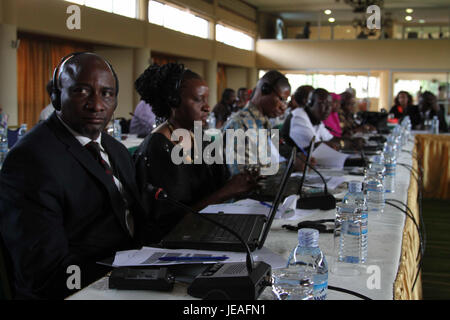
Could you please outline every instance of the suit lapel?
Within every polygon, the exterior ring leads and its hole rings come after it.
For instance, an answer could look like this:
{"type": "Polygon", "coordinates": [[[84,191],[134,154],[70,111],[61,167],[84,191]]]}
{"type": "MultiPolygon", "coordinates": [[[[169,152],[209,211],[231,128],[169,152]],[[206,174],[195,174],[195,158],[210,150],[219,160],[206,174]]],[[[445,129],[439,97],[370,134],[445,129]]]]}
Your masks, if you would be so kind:
{"type": "MultiPolygon", "coordinates": [[[[110,176],[107,175],[104,169],[92,156],[88,150],[82,146],[79,142],[63,125],[54,113],[49,120],[48,125],[55,130],[53,130],[58,139],[67,146],[67,151],[92,175],[99,181],[100,181],[107,191],[112,210],[120,222],[120,223],[128,235],[128,230],[126,226],[124,204],[122,197],[118,189],[115,185],[110,176]]],[[[110,153],[107,151],[109,156],[110,153]]],[[[103,138],[102,143],[103,145],[103,138]]]]}

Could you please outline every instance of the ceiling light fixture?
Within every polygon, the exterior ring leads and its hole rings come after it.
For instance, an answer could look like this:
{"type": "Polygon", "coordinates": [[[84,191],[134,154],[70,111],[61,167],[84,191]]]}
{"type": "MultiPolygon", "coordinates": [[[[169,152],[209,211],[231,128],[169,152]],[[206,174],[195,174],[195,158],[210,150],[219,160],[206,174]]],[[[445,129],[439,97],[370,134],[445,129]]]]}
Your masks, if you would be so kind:
{"type": "Polygon", "coordinates": [[[410,16],[406,16],[405,19],[407,21],[411,21],[412,19],[412,17],[410,16]]]}
{"type": "Polygon", "coordinates": [[[335,22],[335,18],[331,17],[327,20],[331,23],[334,23],[335,22]]]}
{"type": "Polygon", "coordinates": [[[327,15],[329,15],[333,12],[331,10],[327,9],[323,12],[327,15]]]}
{"type": "Polygon", "coordinates": [[[408,8],[404,11],[406,11],[406,13],[410,14],[414,12],[415,11],[411,8],[408,8]]]}

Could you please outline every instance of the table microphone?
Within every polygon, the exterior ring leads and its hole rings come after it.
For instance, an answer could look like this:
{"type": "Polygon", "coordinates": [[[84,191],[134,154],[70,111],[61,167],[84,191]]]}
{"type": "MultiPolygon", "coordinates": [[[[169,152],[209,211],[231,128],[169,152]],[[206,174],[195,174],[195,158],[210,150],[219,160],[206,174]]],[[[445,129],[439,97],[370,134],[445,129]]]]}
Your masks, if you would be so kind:
{"type": "Polygon", "coordinates": [[[303,163],[317,173],[320,177],[323,182],[324,186],[324,192],[317,194],[310,194],[302,197],[302,193],[303,183],[299,192],[300,197],[297,201],[296,208],[301,209],[311,209],[330,210],[336,208],[336,199],[332,194],[328,193],[326,180],[324,178],[321,173],[306,161],[300,157],[298,157],[303,163]]]}
{"type": "Polygon", "coordinates": [[[239,240],[245,249],[246,253],[246,263],[218,263],[209,267],[194,279],[188,289],[188,294],[195,297],[217,299],[257,299],[266,286],[271,285],[271,266],[266,263],[261,261],[254,264],[251,252],[247,244],[238,233],[225,225],[214,220],[184,204],[172,198],[161,188],[156,188],[150,184],[147,184],[146,191],[154,195],[155,200],[165,200],[175,205],[212,223],[229,232],[239,240]]]}

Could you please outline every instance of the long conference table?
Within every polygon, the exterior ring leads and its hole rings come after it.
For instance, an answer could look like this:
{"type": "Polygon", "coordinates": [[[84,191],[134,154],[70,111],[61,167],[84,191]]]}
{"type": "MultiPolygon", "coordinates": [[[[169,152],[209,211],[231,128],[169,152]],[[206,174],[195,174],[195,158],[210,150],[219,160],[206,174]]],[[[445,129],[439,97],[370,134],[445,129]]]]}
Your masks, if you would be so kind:
{"type": "MultiPolygon", "coordinates": [[[[332,233],[320,233],[319,245],[325,255],[329,265],[328,285],[353,291],[374,300],[411,299],[421,299],[422,293],[420,272],[413,289],[413,284],[418,271],[417,253],[419,249],[419,238],[418,233],[411,219],[406,217],[405,213],[387,204],[382,215],[377,216],[369,216],[368,229],[368,259],[365,265],[358,265],[358,275],[348,276],[338,275],[332,272],[336,257],[334,250],[334,241],[332,233]]],[[[166,292],[135,290],[120,290],[108,288],[108,275],[67,298],[70,300],[192,300],[196,299],[187,294],[187,283],[177,282],[172,292],[166,292]]],[[[418,168],[414,155],[416,151],[412,139],[405,145],[397,161],[401,165],[397,165],[395,193],[386,194],[386,199],[395,199],[408,205],[417,221],[419,221],[417,199],[418,189],[417,180],[409,167],[418,168]]],[[[297,220],[275,219],[265,242],[263,246],[287,261],[291,251],[298,243],[297,232],[289,231],[281,227],[286,224],[296,225],[299,221],[308,220],[335,219],[335,209],[326,211],[310,210],[309,214],[297,220]]],[[[352,295],[338,291],[328,290],[327,300],[347,300],[360,299],[352,295]]],[[[347,189],[341,186],[334,192],[337,199],[342,199],[347,189]]],[[[271,288],[267,287],[259,299],[271,299],[271,288]]],[[[355,180],[363,180],[363,176],[345,175],[346,181],[355,180]]],[[[324,173],[328,175],[342,175],[342,172],[324,173]]],[[[403,205],[396,204],[404,209],[403,205]]]]}

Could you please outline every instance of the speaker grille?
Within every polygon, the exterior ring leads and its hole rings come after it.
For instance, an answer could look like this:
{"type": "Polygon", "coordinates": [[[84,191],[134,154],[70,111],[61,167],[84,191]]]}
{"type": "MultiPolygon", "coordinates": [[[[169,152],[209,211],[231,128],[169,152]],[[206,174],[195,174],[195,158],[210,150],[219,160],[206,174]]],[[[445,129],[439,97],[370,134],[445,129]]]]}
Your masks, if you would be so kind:
{"type": "Polygon", "coordinates": [[[246,265],[243,263],[240,263],[236,264],[230,264],[223,272],[223,274],[230,275],[240,274],[244,271],[246,270],[246,265]]]}

